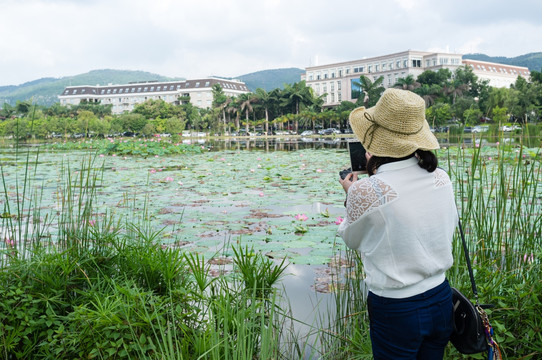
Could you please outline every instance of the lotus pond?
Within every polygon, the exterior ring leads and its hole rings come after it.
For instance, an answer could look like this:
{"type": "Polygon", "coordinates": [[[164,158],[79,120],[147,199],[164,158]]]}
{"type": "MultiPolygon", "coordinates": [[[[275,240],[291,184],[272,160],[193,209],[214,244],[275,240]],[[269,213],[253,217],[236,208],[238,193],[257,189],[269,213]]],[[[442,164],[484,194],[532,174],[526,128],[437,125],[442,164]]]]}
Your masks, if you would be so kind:
{"type": "MultiPolygon", "coordinates": [[[[354,290],[346,299],[347,303],[355,299],[356,307],[343,303],[345,297],[333,298],[333,293],[351,286],[363,274],[362,265],[345,252],[345,248],[336,231],[344,213],[344,193],[337,179],[339,170],[349,166],[345,139],[254,141],[246,140],[227,143],[202,140],[195,144],[173,144],[167,141],[121,140],[84,141],[77,143],[2,148],[1,159],[4,196],[1,200],[3,224],[21,210],[26,197],[34,199],[31,204],[43,230],[40,236],[44,242],[54,242],[58,231],[65,199],[61,189],[67,177],[73,179],[72,187],[88,188],[80,173],[91,169],[96,175],[92,213],[84,216],[86,223],[78,225],[93,228],[113,227],[111,217],[127,223],[145,221],[152,229],[163,248],[180,249],[202,256],[212,267],[211,275],[228,274],[233,255],[231,244],[238,245],[279,262],[286,258],[289,276],[284,279],[285,289],[295,318],[308,323],[306,331],[320,315],[312,313],[319,299],[308,299],[313,295],[325,296],[324,309],[333,301],[338,309],[323,326],[331,325],[334,317],[361,321],[332,331],[343,335],[353,331],[360,336],[363,352],[368,355],[365,311],[354,290]],[[346,284],[339,286],[335,281],[346,278],[346,284]]],[[[526,354],[534,342],[523,347],[511,329],[525,329],[526,325],[518,319],[519,307],[511,309],[510,299],[506,299],[506,280],[526,287],[539,274],[541,250],[542,200],[540,148],[523,146],[521,141],[503,139],[491,144],[474,138],[457,145],[444,144],[438,152],[441,167],[449,172],[455,187],[458,206],[477,270],[481,291],[499,302],[496,310],[499,341],[510,346],[509,354],[526,354]]],[[[455,264],[448,277],[457,284],[468,284],[460,247],[455,240],[454,247],[455,264]]],[[[339,345],[351,354],[356,345],[349,341],[339,345]]],[[[513,291],[529,294],[529,289],[515,287],[513,291]]],[[[530,340],[539,333],[533,324],[530,340]]],[[[12,232],[10,241],[18,243],[17,235],[12,232]]],[[[335,347],[321,337],[323,346],[335,347]]],[[[7,250],[11,245],[5,241],[0,247],[7,250]]],[[[6,228],[2,227],[2,237],[6,239],[6,228]]],[[[540,311],[533,307],[523,311],[540,311]]]]}

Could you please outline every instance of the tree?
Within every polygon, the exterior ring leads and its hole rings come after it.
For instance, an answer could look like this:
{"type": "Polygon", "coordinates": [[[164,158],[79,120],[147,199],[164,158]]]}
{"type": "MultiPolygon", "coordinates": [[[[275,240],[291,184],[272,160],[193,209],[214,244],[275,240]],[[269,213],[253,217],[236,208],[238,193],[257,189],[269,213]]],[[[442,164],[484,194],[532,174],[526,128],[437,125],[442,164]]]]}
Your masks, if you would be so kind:
{"type": "Polygon", "coordinates": [[[177,134],[181,133],[184,129],[186,123],[179,118],[177,117],[172,117],[167,119],[166,118],[164,129],[165,127],[165,132],[171,134],[177,134]]]}
{"type": "Polygon", "coordinates": [[[2,109],[0,109],[0,116],[6,119],[12,118],[15,114],[16,113],[16,109],[8,103],[6,101],[3,105],[2,109]]]}
{"type": "Polygon", "coordinates": [[[86,110],[81,110],[78,115],[77,118],[76,127],[76,131],[81,134],[84,134],[85,136],[89,134],[89,128],[90,124],[92,121],[97,119],[94,113],[90,111],[86,110]]]}
{"type": "MultiPolygon", "coordinates": [[[[293,106],[294,114],[299,114],[302,107],[306,105],[312,104],[313,95],[310,87],[307,87],[305,80],[299,82],[292,85],[286,84],[282,95],[283,101],[283,106],[293,106]]],[[[299,121],[295,120],[294,130],[297,134],[298,128],[298,122],[299,121]]]]}
{"type": "Polygon", "coordinates": [[[258,104],[264,109],[265,121],[265,134],[268,134],[269,128],[269,108],[271,105],[273,100],[272,97],[271,93],[270,93],[265,90],[261,88],[257,88],[255,92],[255,94],[258,100],[258,104]]]}
{"type": "Polygon", "coordinates": [[[426,84],[422,84],[419,88],[417,88],[414,92],[421,96],[424,99],[426,107],[427,108],[435,104],[436,101],[441,93],[442,93],[442,89],[439,85],[435,84],[431,85],[426,84]]]}
{"type": "Polygon", "coordinates": [[[382,75],[373,82],[367,77],[361,74],[359,82],[354,82],[353,84],[360,87],[365,96],[360,96],[356,102],[356,105],[359,106],[363,105],[367,108],[374,106],[384,91],[386,89],[382,85],[384,78],[382,75]]]}
{"type": "Polygon", "coordinates": [[[403,78],[399,78],[396,83],[395,82],[394,88],[399,88],[405,90],[411,90],[411,91],[419,87],[420,87],[420,83],[416,81],[416,80],[412,74],[409,74],[409,75],[403,78]]]}
{"type": "Polygon", "coordinates": [[[426,110],[426,118],[432,127],[443,125],[452,117],[452,113],[450,105],[446,103],[437,103],[426,110]]]}
{"type": "Polygon", "coordinates": [[[245,111],[245,119],[246,123],[245,124],[247,134],[249,131],[249,113],[253,111],[253,108],[252,103],[256,102],[258,98],[252,93],[244,93],[240,95],[239,94],[238,100],[239,98],[239,107],[241,112],[245,111]]]}

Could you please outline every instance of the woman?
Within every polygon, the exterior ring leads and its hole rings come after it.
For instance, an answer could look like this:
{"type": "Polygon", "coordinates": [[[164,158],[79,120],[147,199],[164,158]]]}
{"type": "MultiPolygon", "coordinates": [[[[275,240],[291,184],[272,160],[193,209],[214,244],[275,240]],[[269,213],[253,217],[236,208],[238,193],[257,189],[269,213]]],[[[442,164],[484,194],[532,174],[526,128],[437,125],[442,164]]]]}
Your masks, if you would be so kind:
{"type": "Polygon", "coordinates": [[[452,331],[452,292],[444,273],[453,263],[451,244],[458,218],[452,186],[448,175],[437,167],[437,159],[432,151],[440,147],[425,118],[425,104],[423,99],[410,91],[388,88],[373,108],[357,108],[352,111],[349,121],[356,136],[366,148],[367,170],[369,176],[358,180],[357,174],[350,174],[343,180],[339,180],[347,195],[345,220],[341,224],[338,231],[348,247],[360,251],[364,266],[369,293],[367,301],[370,320],[370,335],[375,359],[442,359],[445,347],[452,331]]]}

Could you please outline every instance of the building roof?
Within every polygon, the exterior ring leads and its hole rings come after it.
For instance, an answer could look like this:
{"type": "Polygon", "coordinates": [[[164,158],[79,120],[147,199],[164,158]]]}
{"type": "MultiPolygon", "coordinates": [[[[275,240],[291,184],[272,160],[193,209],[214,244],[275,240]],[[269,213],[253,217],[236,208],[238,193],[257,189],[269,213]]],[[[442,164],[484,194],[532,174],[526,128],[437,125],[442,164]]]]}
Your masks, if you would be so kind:
{"type": "Polygon", "coordinates": [[[530,77],[530,72],[528,68],[519,66],[510,65],[474,60],[467,59],[463,59],[462,62],[464,65],[471,66],[475,71],[480,72],[495,73],[508,74],[512,76],[520,75],[526,77],[530,77]]]}
{"type": "Polygon", "coordinates": [[[79,86],[70,86],[66,87],[60,96],[87,95],[115,95],[145,93],[150,93],[179,92],[185,90],[191,90],[209,88],[216,84],[220,84],[224,90],[242,91],[245,92],[249,91],[246,85],[242,82],[234,80],[230,80],[215,78],[205,78],[201,79],[197,79],[181,81],[165,82],[157,82],[153,81],[132,83],[120,85],[101,85],[91,86],[87,85],[79,86]]]}

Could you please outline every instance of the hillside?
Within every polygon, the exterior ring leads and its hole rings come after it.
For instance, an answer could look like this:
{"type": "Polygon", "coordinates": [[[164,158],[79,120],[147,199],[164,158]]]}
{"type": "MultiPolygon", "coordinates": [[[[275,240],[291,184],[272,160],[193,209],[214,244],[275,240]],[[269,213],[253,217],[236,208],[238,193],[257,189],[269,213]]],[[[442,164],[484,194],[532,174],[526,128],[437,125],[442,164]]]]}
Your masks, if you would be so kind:
{"type": "MultiPolygon", "coordinates": [[[[49,106],[58,102],[58,95],[64,90],[66,86],[105,84],[124,84],[132,82],[156,80],[157,81],[169,81],[182,79],[184,78],[170,78],[147,72],[139,71],[117,70],[105,69],[107,70],[95,70],[87,73],[74,76],[59,78],[45,78],[36,80],[19,85],[0,86],[0,108],[5,101],[14,106],[18,100],[22,101],[31,99],[35,104],[49,106]]],[[[300,76],[305,70],[294,68],[284,69],[266,70],[235,77],[245,82],[248,88],[252,91],[258,88],[262,88],[268,91],[278,88],[282,88],[285,83],[291,84],[300,81],[300,76]]]]}
{"type": "MultiPolygon", "coordinates": [[[[104,84],[124,84],[132,82],[153,80],[160,81],[167,81],[178,80],[183,78],[170,78],[148,72],[140,71],[116,70],[107,69],[105,70],[95,70],[87,73],[74,76],[59,78],[44,78],[25,83],[20,85],[0,86],[0,108],[5,101],[14,106],[18,100],[32,100],[35,104],[49,106],[58,101],[58,96],[66,86],[104,84]]],[[[297,68],[284,68],[280,69],[265,70],[234,77],[244,82],[251,91],[261,88],[268,91],[278,88],[284,88],[284,84],[292,84],[300,81],[300,77],[304,70],[297,68]]],[[[491,57],[484,54],[470,54],[462,55],[464,59],[478,60],[527,67],[531,71],[542,71],[542,51],[511,58],[503,57],[491,57]]]]}
{"type": "Polygon", "coordinates": [[[45,78],[29,82],[15,86],[6,86],[0,87],[0,107],[5,101],[15,106],[17,99],[22,101],[31,99],[35,104],[49,106],[58,101],[58,95],[63,91],[66,86],[87,85],[94,85],[98,84],[103,85],[111,83],[116,84],[123,84],[138,81],[148,81],[152,80],[163,81],[177,80],[159,75],[141,71],[117,70],[105,69],[107,70],[95,70],[79,75],[60,78],[45,78]]]}
{"type": "Polygon", "coordinates": [[[482,61],[499,63],[509,65],[513,65],[527,67],[531,71],[542,71],[542,52],[535,53],[531,53],[512,58],[502,57],[491,57],[484,54],[469,54],[463,55],[463,59],[477,60],[482,61]]]}
{"type": "Polygon", "coordinates": [[[285,69],[264,70],[236,77],[246,84],[250,91],[254,92],[258,87],[268,91],[278,88],[284,89],[284,84],[291,84],[301,81],[300,76],[305,72],[303,69],[295,68],[283,68],[285,69]]]}

